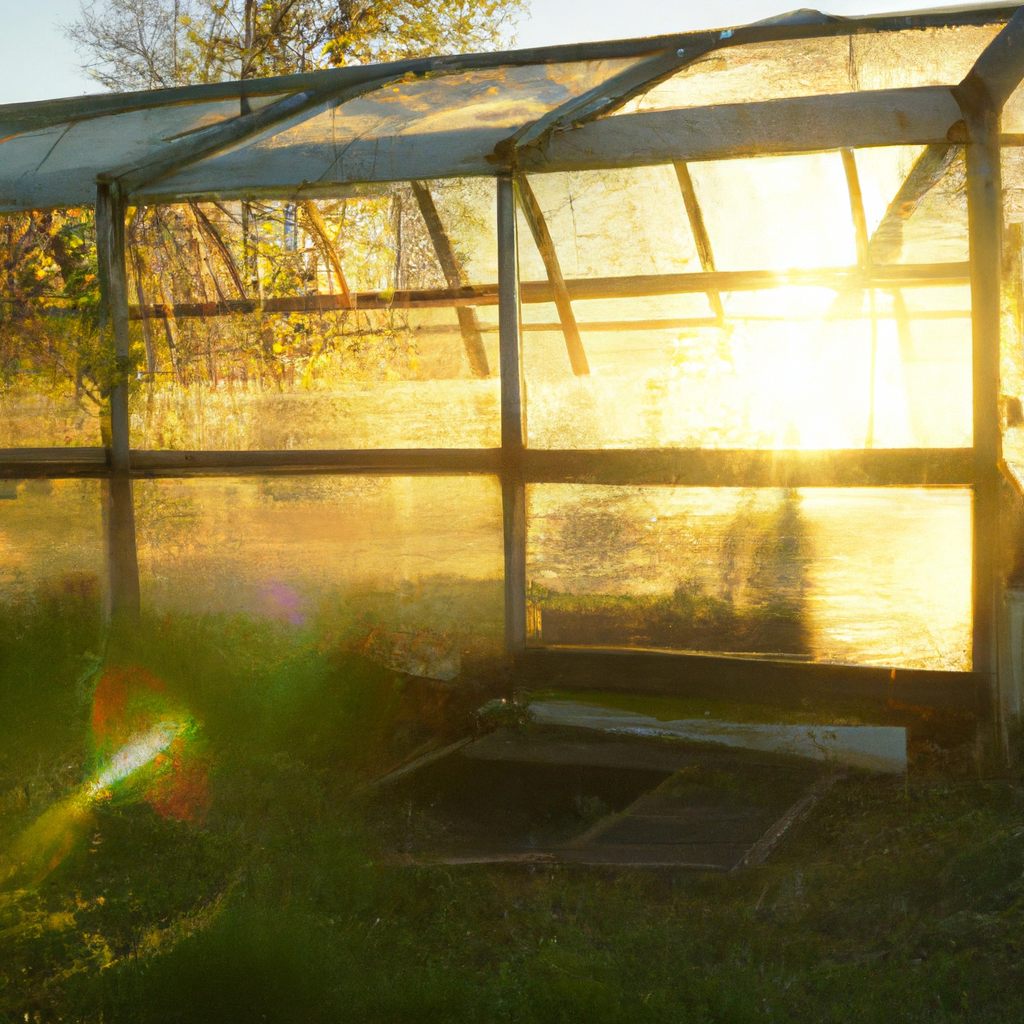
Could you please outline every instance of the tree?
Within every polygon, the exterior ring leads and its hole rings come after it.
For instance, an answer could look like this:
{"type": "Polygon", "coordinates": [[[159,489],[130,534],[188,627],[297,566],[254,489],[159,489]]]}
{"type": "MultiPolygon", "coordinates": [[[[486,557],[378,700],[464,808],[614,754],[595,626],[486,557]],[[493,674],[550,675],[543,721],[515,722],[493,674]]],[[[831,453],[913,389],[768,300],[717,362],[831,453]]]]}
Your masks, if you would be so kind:
{"type": "MultiPolygon", "coordinates": [[[[281,74],[418,55],[504,46],[529,0],[82,0],[79,20],[65,28],[84,58],[83,71],[110,90],[148,89],[281,74]]],[[[373,196],[323,203],[186,204],[136,209],[129,214],[129,283],[132,303],[215,302],[347,287],[336,250],[343,249],[354,288],[387,289],[412,280],[441,287],[443,280],[407,186],[397,185],[373,196]]],[[[95,443],[96,422],[102,426],[115,373],[102,332],[91,209],[0,218],[0,262],[6,282],[6,301],[0,304],[0,405],[12,444],[95,443]]],[[[182,321],[143,319],[133,327],[133,395],[145,389],[148,410],[155,392],[235,382],[260,388],[280,387],[300,373],[304,381],[415,373],[416,346],[394,315],[351,311],[332,317],[262,317],[182,321]]]]}
{"type": "Polygon", "coordinates": [[[111,90],[152,89],[238,78],[260,77],[430,54],[499,48],[511,42],[516,18],[526,10],[528,0],[82,0],[79,19],[64,29],[84,58],[83,71],[111,90]]]}

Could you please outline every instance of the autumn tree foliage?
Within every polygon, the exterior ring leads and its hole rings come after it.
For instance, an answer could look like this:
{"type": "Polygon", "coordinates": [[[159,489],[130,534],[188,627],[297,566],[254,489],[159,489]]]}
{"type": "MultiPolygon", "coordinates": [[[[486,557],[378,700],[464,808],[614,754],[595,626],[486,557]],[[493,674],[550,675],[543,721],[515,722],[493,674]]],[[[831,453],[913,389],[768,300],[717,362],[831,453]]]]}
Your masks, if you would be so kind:
{"type": "MultiPolygon", "coordinates": [[[[81,51],[83,72],[108,89],[126,91],[276,75],[427,54],[498,48],[507,45],[525,0],[85,0],[76,21],[65,29],[81,51]]],[[[409,186],[396,185],[382,193],[314,203],[250,202],[192,203],[128,210],[130,302],[142,308],[360,288],[386,290],[416,284],[444,286],[444,280],[409,186]]],[[[105,355],[92,212],[86,208],[0,217],[0,264],[5,280],[0,312],[0,445],[91,444],[103,422],[113,369],[105,355]]],[[[416,351],[400,338],[395,316],[344,311],[336,316],[221,317],[208,320],[141,317],[133,323],[134,390],[237,382],[267,387],[340,375],[349,379],[415,373],[416,351]]],[[[466,219],[465,187],[449,188],[449,216],[466,219]]],[[[154,444],[198,443],[160,428],[154,444]]]]}

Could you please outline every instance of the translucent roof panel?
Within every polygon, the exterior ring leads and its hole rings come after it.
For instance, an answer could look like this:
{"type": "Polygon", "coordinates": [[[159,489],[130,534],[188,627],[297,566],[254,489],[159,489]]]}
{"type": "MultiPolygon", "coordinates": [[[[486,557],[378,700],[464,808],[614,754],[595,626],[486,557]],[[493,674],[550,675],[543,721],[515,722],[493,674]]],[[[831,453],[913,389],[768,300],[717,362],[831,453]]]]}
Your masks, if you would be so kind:
{"type": "MultiPolygon", "coordinates": [[[[96,180],[99,175],[155,160],[170,149],[177,140],[240,115],[238,99],[204,102],[153,107],[59,124],[0,140],[0,211],[93,204],[96,194],[96,180]]],[[[250,106],[255,110],[282,97],[274,96],[251,99],[250,106]]]]}
{"type": "Polygon", "coordinates": [[[911,31],[787,40],[742,45],[715,50],[620,109],[618,114],[647,110],[674,109],[873,90],[936,85],[952,85],[960,82],[1002,26],[994,25],[920,29],[911,31]]]}
{"type": "Polygon", "coordinates": [[[269,188],[295,187],[303,183],[404,180],[494,173],[486,158],[512,132],[633,65],[636,58],[506,67],[406,79],[338,106],[326,104],[155,186],[151,193],[203,193],[228,189],[237,194],[269,188]]]}

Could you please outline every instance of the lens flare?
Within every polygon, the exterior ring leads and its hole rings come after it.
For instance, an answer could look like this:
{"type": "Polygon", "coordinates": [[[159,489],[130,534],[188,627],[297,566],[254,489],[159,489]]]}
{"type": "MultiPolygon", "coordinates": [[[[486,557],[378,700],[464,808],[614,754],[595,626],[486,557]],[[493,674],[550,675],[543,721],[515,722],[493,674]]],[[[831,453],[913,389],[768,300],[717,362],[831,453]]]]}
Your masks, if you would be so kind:
{"type": "Polygon", "coordinates": [[[91,721],[92,742],[99,766],[90,778],[48,809],[19,835],[5,855],[0,855],[0,885],[36,886],[60,864],[78,841],[95,823],[93,809],[98,803],[116,798],[128,801],[145,800],[159,816],[189,821],[202,817],[209,802],[205,757],[198,723],[168,697],[164,683],[141,668],[108,668],[96,684],[91,721]]]}

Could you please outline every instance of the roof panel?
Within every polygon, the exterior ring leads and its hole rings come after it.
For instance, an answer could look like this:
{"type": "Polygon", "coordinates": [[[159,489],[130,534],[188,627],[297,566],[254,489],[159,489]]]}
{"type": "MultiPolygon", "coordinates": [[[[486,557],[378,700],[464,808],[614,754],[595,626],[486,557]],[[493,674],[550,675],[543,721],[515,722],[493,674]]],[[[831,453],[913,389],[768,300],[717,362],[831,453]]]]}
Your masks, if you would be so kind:
{"type": "Polygon", "coordinates": [[[917,29],[911,31],[761,42],[715,50],[623,107],[617,114],[648,110],[675,109],[883,89],[958,84],[1002,26],[996,25],[917,29]]]}
{"type": "Polygon", "coordinates": [[[325,104],[220,155],[196,165],[141,192],[140,196],[171,193],[203,193],[228,187],[239,192],[328,181],[399,180],[494,173],[485,157],[513,131],[630,67],[638,58],[498,68],[401,81],[337,106],[325,104]]]}
{"type": "MultiPolygon", "coordinates": [[[[57,125],[11,137],[0,143],[0,212],[57,206],[90,204],[95,201],[97,176],[121,167],[132,166],[152,159],[180,138],[238,116],[239,104],[235,99],[136,110],[57,125]]],[[[261,97],[260,106],[281,97],[261,97]]]]}

